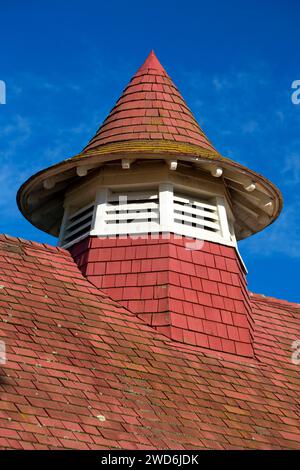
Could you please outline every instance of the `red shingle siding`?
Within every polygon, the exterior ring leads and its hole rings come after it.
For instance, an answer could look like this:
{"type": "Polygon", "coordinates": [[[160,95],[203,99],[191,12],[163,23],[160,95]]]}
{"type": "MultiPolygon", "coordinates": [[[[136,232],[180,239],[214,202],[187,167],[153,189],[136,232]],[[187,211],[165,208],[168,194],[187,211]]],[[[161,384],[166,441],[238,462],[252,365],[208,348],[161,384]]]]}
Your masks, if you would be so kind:
{"type": "Polygon", "coordinates": [[[74,246],[70,251],[86,276],[94,285],[104,290],[115,300],[142,318],[150,325],[177,341],[230,353],[253,357],[251,307],[244,274],[235,249],[206,241],[200,250],[186,249],[194,241],[171,235],[169,240],[164,238],[157,239],[111,238],[91,238],[74,246]]]}
{"type": "Polygon", "coordinates": [[[238,356],[223,357],[218,353],[194,347],[182,347],[146,325],[143,321],[109,298],[84,278],[68,252],[60,249],[2,236],[0,240],[0,338],[7,346],[7,363],[0,366],[0,448],[20,449],[146,449],[300,449],[300,388],[299,367],[291,362],[291,342],[300,338],[300,305],[254,295],[251,301],[254,319],[255,360],[250,361],[238,356]]]}

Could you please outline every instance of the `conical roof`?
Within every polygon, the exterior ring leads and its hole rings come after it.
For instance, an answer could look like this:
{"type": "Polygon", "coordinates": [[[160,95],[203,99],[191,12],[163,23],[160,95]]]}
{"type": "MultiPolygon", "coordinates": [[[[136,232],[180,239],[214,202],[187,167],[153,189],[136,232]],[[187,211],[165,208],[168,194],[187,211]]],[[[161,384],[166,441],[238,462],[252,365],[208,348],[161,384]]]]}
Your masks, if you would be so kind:
{"type": "Polygon", "coordinates": [[[133,77],[106,119],[84,150],[85,151],[95,149],[101,145],[110,143],[135,140],[146,140],[150,139],[183,142],[196,145],[208,150],[215,150],[198,124],[177,88],[152,50],[146,60],[133,77]]]}
{"type": "Polygon", "coordinates": [[[244,233],[255,233],[271,223],[278,217],[282,207],[282,198],[279,190],[269,181],[261,175],[235,161],[221,155],[213,146],[199,126],[180,93],[152,50],[146,60],[133,77],[108,116],[88,145],[78,154],[39,172],[28,179],[20,188],[17,195],[18,206],[25,217],[37,227],[55,236],[59,233],[64,212],[64,199],[67,190],[76,186],[84,175],[92,176],[104,165],[110,162],[119,162],[123,159],[129,159],[132,163],[144,160],[155,160],[168,162],[174,160],[192,167],[196,175],[199,171],[214,174],[216,167],[221,167],[222,181],[230,195],[236,230],[239,239],[250,236],[244,233]],[[254,218],[249,231],[249,217],[254,218]]]}

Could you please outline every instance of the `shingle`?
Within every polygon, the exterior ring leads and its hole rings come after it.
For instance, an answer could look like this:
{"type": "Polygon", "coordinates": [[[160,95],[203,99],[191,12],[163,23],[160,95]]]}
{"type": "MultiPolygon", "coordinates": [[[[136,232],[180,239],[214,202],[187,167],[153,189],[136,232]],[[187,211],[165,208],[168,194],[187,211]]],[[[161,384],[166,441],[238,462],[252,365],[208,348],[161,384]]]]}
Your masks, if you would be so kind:
{"type": "Polygon", "coordinates": [[[84,150],[86,151],[104,144],[127,140],[174,140],[198,145],[206,149],[214,150],[212,145],[202,131],[181,95],[152,51],[125,89],[123,93],[110,113],[84,150]],[[145,116],[160,117],[155,126],[159,125],[159,129],[153,129],[149,126],[145,127],[145,116]],[[175,116],[173,120],[169,119],[169,115],[175,116]]]}
{"type": "MultiPolygon", "coordinates": [[[[68,252],[61,249],[0,236],[0,252],[9,262],[1,265],[0,316],[0,334],[7,347],[7,364],[1,365],[0,388],[1,397],[0,410],[1,448],[27,449],[72,448],[88,449],[103,448],[215,448],[263,448],[284,449],[299,448],[300,427],[299,422],[300,388],[299,367],[291,362],[292,342],[300,337],[300,305],[253,294],[251,298],[254,320],[254,337],[255,359],[236,357],[236,353],[247,354],[249,337],[244,337],[243,314],[238,314],[242,326],[236,329],[226,319],[230,311],[219,310],[224,322],[221,339],[195,331],[183,331],[184,340],[194,346],[180,344],[182,330],[173,327],[170,340],[104,294],[84,278],[68,252]],[[207,347],[226,351],[216,353],[207,347]],[[233,342],[230,337],[239,338],[241,342],[233,342]],[[20,268],[27,276],[20,277],[20,268]]],[[[172,305],[178,325],[185,320],[181,315],[185,300],[173,299],[172,305]]],[[[213,333],[214,321],[205,318],[212,308],[202,308],[203,320],[213,333]]],[[[149,299],[149,310],[159,301],[149,299]]],[[[140,288],[148,288],[146,277],[140,288]]],[[[192,310],[188,321],[195,321],[192,310]]],[[[158,317],[163,332],[163,317],[158,317]]],[[[154,274],[149,271],[149,281],[153,278],[154,274]]]]}

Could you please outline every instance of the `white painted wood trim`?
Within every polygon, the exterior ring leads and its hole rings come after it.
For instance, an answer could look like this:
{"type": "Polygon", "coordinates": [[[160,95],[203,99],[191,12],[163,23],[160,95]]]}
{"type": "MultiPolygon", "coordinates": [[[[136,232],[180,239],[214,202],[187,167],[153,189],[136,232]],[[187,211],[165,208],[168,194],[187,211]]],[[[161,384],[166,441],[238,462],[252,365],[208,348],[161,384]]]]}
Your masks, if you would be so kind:
{"type": "MultiPolygon", "coordinates": [[[[189,197],[188,196],[184,197],[175,193],[174,196],[174,201],[177,202],[181,202],[185,204],[193,203],[193,205],[197,206],[197,207],[216,211],[216,206],[212,204],[210,204],[206,202],[198,201],[194,194],[189,197]]],[[[201,197],[199,194],[198,199],[201,199],[201,197]]]]}
{"type": "MultiPolygon", "coordinates": [[[[120,188],[103,186],[96,192],[95,203],[89,203],[74,212],[71,216],[79,216],[76,222],[80,222],[80,213],[84,210],[94,207],[90,230],[86,233],[71,241],[63,243],[70,218],[70,205],[72,200],[68,197],[60,235],[60,246],[70,246],[89,235],[94,236],[109,236],[142,234],[161,233],[172,233],[197,239],[210,241],[231,246],[236,246],[235,236],[230,231],[228,219],[228,211],[225,196],[218,195],[214,197],[210,195],[204,196],[202,187],[201,193],[197,194],[193,191],[189,192],[182,186],[178,187],[169,181],[157,185],[156,189],[148,190],[146,185],[133,189],[132,187],[127,191],[120,188]],[[124,201],[119,199],[124,195],[124,201]]],[[[81,227],[67,233],[69,237],[83,230],[89,224],[84,224],[84,216],[81,227]]],[[[78,208],[78,201],[76,197],[76,205],[78,208]]]]}
{"type": "Polygon", "coordinates": [[[248,270],[244,261],[239,251],[237,244],[235,244],[236,251],[239,259],[246,275],[248,274],[248,270]]]}
{"type": "Polygon", "coordinates": [[[174,216],[174,220],[176,221],[180,221],[187,222],[191,224],[194,224],[198,226],[207,227],[214,229],[218,231],[220,230],[220,225],[221,224],[212,222],[205,220],[203,216],[195,218],[191,216],[183,214],[179,214],[175,213],[174,216]]]}
{"type": "Polygon", "coordinates": [[[125,220],[132,219],[130,218],[137,220],[154,219],[158,219],[159,217],[158,213],[152,212],[148,212],[144,211],[146,212],[131,212],[116,214],[108,214],[106,213],[105,217],[105,221],[108,222],[120,221],[125,220]]]}
{"type": "Polygon", "coordinates": [[[215,210],[215,212],[209,212],[202,209],[198,209],[192,208],[187,205],[183,206],[179,204],[175,203],[174,204],[174,212],[179,211],[177,212],[181,212],[183,211],[187,214],[196,215],[200,217],[198,218],[205,218],[203,217],[209,218],[213,220],[219,221],[219,217],[215,210]]]}
{"type": "Polygon", "coordinates": [[[64,213],[61,226],[60,228],[59,241],[58,245],[61,247],[62,245],[63,247],[63,242],[67,223],[69,215],[69,205],[66,205],[64,209],[64,213]]]}
{"type": "Polygon", "coordinates": [[[161,183],[159,186],[159,206],[160,224],[161,232],[172,232],[174,223],[174,188],[172,183],[161,183]]]}
{"type": "Polygon", "coordinates": [[[100,235],[104,233],[105,229],[105,222],[106,208],[108,199],[109,189],[107,188],[102,188],[97,192],[96,196],[95,207],[92,222],[90,235],[100,235]]]}
{"type": "Polygon", "coordinates": [[[219,216],[221,235],[225,240],[231,240],[231,234],[229,228],[228,222],[228,218],[226,210],[224,198],[217,196],[216,199],[216,203],[219,216]]]}

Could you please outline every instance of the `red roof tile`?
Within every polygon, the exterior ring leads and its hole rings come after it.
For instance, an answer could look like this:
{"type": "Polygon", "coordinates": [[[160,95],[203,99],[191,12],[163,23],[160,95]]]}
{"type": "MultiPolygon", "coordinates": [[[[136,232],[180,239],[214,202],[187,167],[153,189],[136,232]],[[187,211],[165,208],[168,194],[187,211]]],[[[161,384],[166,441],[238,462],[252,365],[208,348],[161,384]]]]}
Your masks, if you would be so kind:
{"type": "Polygon", "coordinates": [[[68,252],[57,248],[1,236],[0,241],[0,340],[5,341],[7,349],[7,363],[0,366],[0,447],[19,449],[75,448],[81,449],[134,448],[161,449],[212,448],[217,449],[300,448],[300,388],[299,367],[291,362],[291,343],[300,337],[300,305],[252,294],[255,335],[255,359],[248,360],[227,355],[222,356],[211,351],[206,354],[201,348],[184,346],[169,340],[112,300],[84,278],[68,252]]]}
{"type": "Polygon", "coordinates": [[[153,139],[177,141],[199,145],[205,149],[214,150],[212,145],[204,134],[178,90],[152,50],[147,59],[133,77],[107,118],[86,147],[85,151],[93,149],[103,144],[128,140],[142,140],[153,139]]]}

